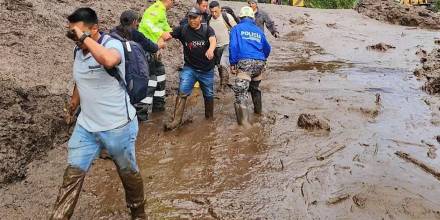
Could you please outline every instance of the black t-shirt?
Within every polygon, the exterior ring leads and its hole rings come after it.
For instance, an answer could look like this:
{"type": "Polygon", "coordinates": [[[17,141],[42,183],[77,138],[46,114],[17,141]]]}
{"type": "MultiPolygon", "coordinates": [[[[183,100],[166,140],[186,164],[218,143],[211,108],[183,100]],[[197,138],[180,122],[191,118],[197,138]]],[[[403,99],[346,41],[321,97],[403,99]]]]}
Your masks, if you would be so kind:
{"type": "Polygon", "coordinates": [[[194,30],[187,25],[181,26],[174,28],[171,34],[173,38],[180,40],[183,46],[184,50],[184,56],[185,64],[195,69],[203,71],[209,71],[213,69],[215,65],[215,59],[209,60],[205,55],[210,46],[209,37],[214,37],[215,33],[213,29],[205,24],[203,24],[198,30],[194,30]]]}

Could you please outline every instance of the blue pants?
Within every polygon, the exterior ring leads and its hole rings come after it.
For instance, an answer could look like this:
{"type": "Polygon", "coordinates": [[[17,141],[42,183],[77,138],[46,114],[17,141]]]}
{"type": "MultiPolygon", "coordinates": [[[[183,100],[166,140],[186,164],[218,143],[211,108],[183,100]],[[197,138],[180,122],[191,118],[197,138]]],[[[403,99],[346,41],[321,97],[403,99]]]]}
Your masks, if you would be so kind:
{"type": "Polygon", "coordinates": [[[199,83],[205,100],[210,101],[214,99],[214,71],[213,69],[209,71],[205,72],[194,69],[188,66],[184,66],[180,73],[180,77],[179,92],[188,96],[191,95],[193,89],[196,82],[198,81],[199,83]]]}
{"type": "Polygon", "coordinates": [[[105,148],[108,152],[117,166],[121,169],[126,169],[134,171],[139,171],[136,161],[135,154],[135,146],[138,130],[138,122],[136,118],[125,125],[115,129],[101,132],[90,132],[86,130],[77,123],[68,144],[68,164],[84,171],[88,171],[93,161],[100,153],[101,149],[105,148]]]}

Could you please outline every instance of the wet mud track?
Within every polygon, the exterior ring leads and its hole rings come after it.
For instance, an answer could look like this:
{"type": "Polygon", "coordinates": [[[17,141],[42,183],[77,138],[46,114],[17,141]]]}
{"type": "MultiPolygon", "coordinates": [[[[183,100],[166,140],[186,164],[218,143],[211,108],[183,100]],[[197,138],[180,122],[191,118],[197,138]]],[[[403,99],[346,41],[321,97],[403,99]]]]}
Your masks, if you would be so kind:
{"type": "MultiPolygon", "coordinates": [[[[155,115],[150,123],[142,124],[138,141],[137,158],[144,179],[148,210],[152,219],[440,219],[440,182],[436,176],[412,162],[399,157],[395,152],[403,152],[435,170],[440,171],[439,161],[436,151],[440,146],[436,139],[440,132],[439,97],[426,95],[420,88],[423,84],[412,75],[412,71],[418,61],[415,53],[418,48],[432,49],[436,33],[383,24],[363,17],[352,11],[334,11],[262,6],[274,16],[284,37],[278,40],[272,39],[273,51],[262,87],[264,94],[264,117],[253,117],[254,125],[248,132],[236,126],[232,103],[232,94],[218,95],[214,124],[204,121],[202,98],[197,91],[193,96],[185,115],[186,123],[181,129],[166,133],[162,131],[165,115],[155,115]],[[314,115],[329,122],[330,131],[306,131],[297,126],[298,116],[304,113],[314,115]],[[381,41],[397,47],[385,53],[370,51],[365,48],[381,41]],[[305,21],[297,25],[291,18],[305,21]]],[[[5,214],[0,219],[45,219],[55,198],[65,164],[65,145],[50,152],[47,158],[30,164],[27,180],[0,189],[0,212],[5,214]]],[[[128,219],[122,188],[113,163],[107,160],[97,160],[87,178],[83,191],[73,219],[128,219]]],[[[171,113],[173,97],[169,97],[167,111],[171,113]]],[[[235,7],[240,4],[227,3],[235,7]]]]}

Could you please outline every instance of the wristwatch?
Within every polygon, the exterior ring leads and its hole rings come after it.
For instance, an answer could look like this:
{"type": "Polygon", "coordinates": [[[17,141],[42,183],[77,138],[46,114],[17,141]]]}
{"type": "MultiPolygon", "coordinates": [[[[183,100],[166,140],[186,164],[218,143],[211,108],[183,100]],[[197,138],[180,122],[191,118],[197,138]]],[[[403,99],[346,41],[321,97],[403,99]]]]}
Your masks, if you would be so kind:
{"type": "Polygon", "coordinates": [[[82,44],[83,44],[86,38],[91,36],[91,33],[89,32],[84,32],[80,39],[77,41],[82,44]]]}

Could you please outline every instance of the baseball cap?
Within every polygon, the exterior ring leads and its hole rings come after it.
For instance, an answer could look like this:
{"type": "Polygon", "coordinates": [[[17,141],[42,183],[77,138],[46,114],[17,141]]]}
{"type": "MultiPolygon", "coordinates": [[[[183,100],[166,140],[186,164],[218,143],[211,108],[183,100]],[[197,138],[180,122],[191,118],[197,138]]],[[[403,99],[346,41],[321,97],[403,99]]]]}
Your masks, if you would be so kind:
{"type": "Polygon", "coordinates": [[[200,10],[194,7],[188,12],[188,16],[195,17],[200,16],[202,14],[200,10]]]}

